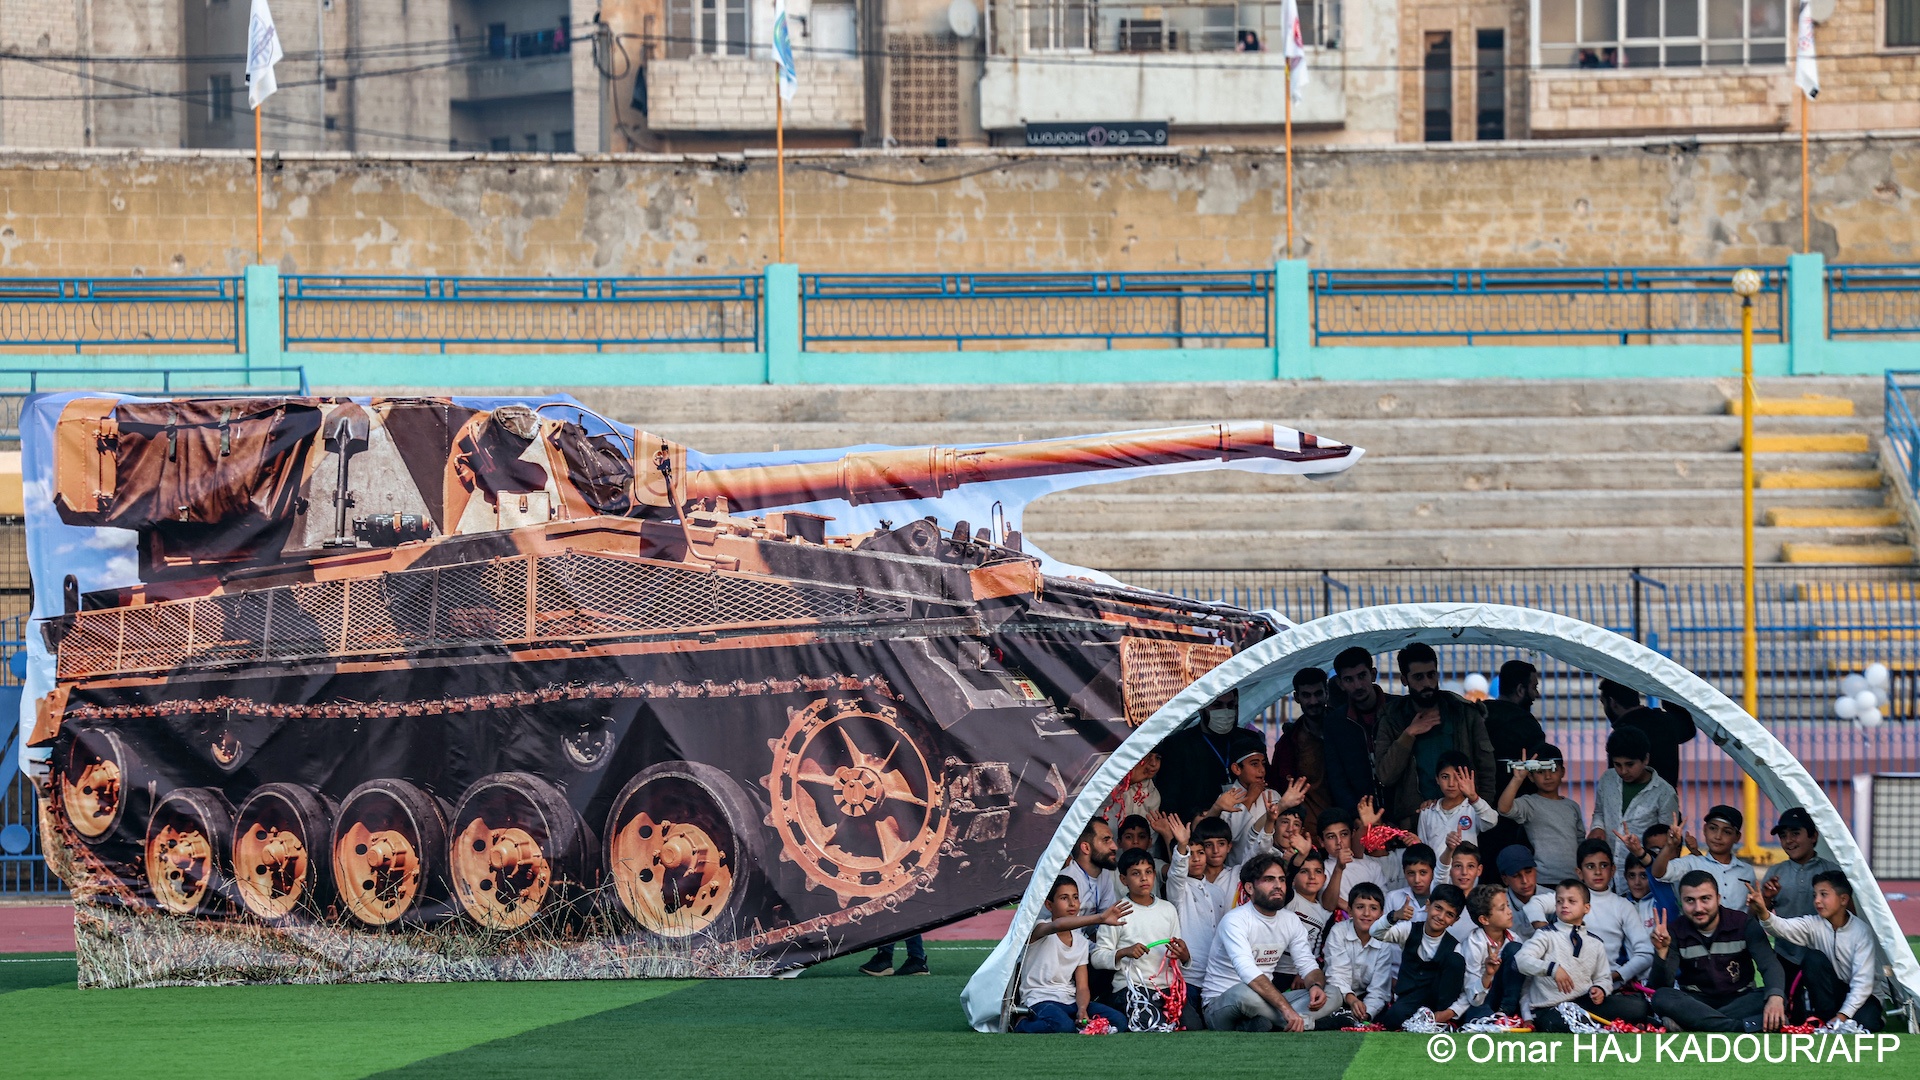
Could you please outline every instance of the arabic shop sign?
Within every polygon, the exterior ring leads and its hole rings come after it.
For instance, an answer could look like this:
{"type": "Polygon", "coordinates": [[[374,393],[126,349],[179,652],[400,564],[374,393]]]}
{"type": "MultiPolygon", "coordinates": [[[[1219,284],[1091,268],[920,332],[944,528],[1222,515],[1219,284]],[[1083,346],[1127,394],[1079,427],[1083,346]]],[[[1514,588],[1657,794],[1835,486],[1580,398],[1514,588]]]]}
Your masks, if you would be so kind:
{"type": "Polygon", "coordinates": [[[1117,123],[1028,123],[1025,127],[1026,146],[1031,147],[1082,147],[1099,148],[1103,147],[1164,146],[1168,144],[1168,123],[1163,121],[1117,123]]]}

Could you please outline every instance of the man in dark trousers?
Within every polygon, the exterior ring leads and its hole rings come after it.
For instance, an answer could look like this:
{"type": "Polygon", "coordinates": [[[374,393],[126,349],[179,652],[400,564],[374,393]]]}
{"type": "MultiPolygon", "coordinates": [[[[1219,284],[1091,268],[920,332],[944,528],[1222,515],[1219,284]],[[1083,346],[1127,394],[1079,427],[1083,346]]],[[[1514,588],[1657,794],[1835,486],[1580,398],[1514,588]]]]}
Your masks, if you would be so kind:
{"type": "Polygon", "coordinates": [[[1697,728],[1691,715],[1683,706],[1667,701],[1659,710],[1643,706],[1639,693],[1617,682],[1603,679],[1599,684],[1599,694],[1603,708],[1613,728],[1635,727],[1646,733],[1650,746],[1649,763],[1657,773],[1677,790],[1682,787],[1679,746],[1695,738],[1697,728]]]}
{"type": "Polygon", "coordinates": [[[1356,808],[1364,798],[1379,798],[1374,759],[1374,745],[1379,715],[1398,696],[1386,694],[1378,685],[1374,658],[1362,647],[1352,647],[1339,653],[1334,662],[1336,695],[1325,720],[1324,763],[1330,806],[1356,808]]]}
{"type": "Polygon", "coordinates": [[[1475,791],[1490,804],[1497,796],[1494,753],[1487,731],[1484,708],[1439,688],[1438,658],[1431,646],[1416,642],[1401,650],[1398,659],[1410,696],[1390,701],[1381,714],[1375,738],[1374,758],[1389,820],[1403,829],[1412,829],[1421,804],[1442,797],[1437,780],[1440,756],[1452,749],[1465,755],[1475,772],[1475,791]]]}
{"type": "MultiPolygon", "coordinates": [[[[1540,697],[1540,675],[1534,665],[1522,660],[1510,660],[1499,671],[1499,696],[1485,703],[1487,731],[1495,753],[1496,790],[1504,792],[1512,771],[1511,761],[1519,760],[1530,751],[1538,751],[1549,743],[1543,727],[1531,710],[1540,697]]],[[[1507,846],[1527,843],[1526,833],[1520,825],[1503,815],[1496,826],[1482,832],[1479,842],[1484,861],[1489,865],[1495,865],[1502,850],[1507,846]]],[[[1516,794],[1522,796],[1535,793],[1535,786],[1527,780],[1516,794]]]]}
{"type": "Polygon", "coordinates": [[[1722,907],[1718,885],[1713,875],[1701,869],[1686,874],[1679,883],[1679,898],[1685,918],[1676,926],[1669,926],[1663,913],[1657,913],[1651,935],[1655,953],[1651,982],[1657,989],[1651,1003],[1654,1012],[1668,1019],[1670,1027],[1688,1031],[1751,1033],[1779,1031],[1786,1019],[1784,973],[1760,920],[1722,907]],[[1762,986],[1753,985],[1757,973],[1762,986]]]}
{"type": "Polygon", "coordinates": [[[1466,896],[1460,888],[1449,883],[1435,886],[1428,900],[1424,921],[1404,922],[1382,928],[1376,926],[1375,938],[1401,946],[1401,959],[1394,1003],[1381,1013],[1378,1022],[1389,1030],[1399,1030],[1423,1008],[1430,1010],[1435,1021],[1448,1025],[1458,1018],[1450,1007],[1461,998],[1465,977],[1465,960],[1458,949],[1460,939],[1450,931],[1466,906],[1466,896]]]}
{"type": "Polygon", "coordinates": [[[1224,788],[1233,782],[1230,769],[1236,739],[1252,738],[1264,747],[1265,739],[1258,731],[1240,726],[1237,693],[1231,691],[1203,708],[1199,723],[1173,734],[1159,746],[1163,766],[1154,781],[1161,796],[1161,809],[1188,821],[1212,807],[1224,788]]]}

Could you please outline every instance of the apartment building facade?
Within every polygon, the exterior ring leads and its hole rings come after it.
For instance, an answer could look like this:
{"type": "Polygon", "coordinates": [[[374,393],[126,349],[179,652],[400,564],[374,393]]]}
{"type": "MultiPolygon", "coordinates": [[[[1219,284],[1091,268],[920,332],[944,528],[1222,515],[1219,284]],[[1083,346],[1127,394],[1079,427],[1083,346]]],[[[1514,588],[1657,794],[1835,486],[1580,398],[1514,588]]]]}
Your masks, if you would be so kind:
{"type": "MultiPolygon", "coordinates": [[[[770,50],[774,0],[270,0],[287,53],[263,126],[269,148],[401,153],[435,150],[522,152],[724,151],[772,145],[778,95],[770,50]]],[[[1277,144],[1286,112],[1281,0],[789,0],[790,29],[801,74],[797,96],[778,112],[790,147],[1277,144]]],[[[1800,122],[1791,75],[1795,0],[1300,0],[1310,80],[1292,115],[1299,143],[1406,143],[1631,135],[1788,132],[1800,122]]],[[[252,139],[242,60],[248,0],[0,0],[0,146],[247,147],[252,139]]],[[[1823,93],[1807,117],[1814,131],[1920,130],[1920,0],[1815,0],[1823,93]]]]}

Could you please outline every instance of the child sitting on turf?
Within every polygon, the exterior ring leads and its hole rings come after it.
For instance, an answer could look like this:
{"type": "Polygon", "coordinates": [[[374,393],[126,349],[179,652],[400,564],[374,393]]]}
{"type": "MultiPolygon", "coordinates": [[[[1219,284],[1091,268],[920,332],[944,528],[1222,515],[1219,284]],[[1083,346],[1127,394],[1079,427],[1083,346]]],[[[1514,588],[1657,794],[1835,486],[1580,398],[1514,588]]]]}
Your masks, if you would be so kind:
{"type": "Polygon", "coordinates": [[[1621,1020],[1636,1024],[1644,1023],[1648,1015],[1647,999],[1636,993],[1612,993],[1611,963],[1606,946],[1583,927],[1593,894],[1584,882],[1569,879],[1556,886],[1556,925],[1535,934],[1517,953],[1513,964],[1529,980],[1522,1002],[1522,1016],[1532,1020],[1536,1031],[1565,1032],[1571,1029],[1556,1007],[1571,1001],[1603,1020],[1621,1020]]]}
{"type": "Polygon", "coordinates": [[[1325,937],[1327,992],[1330,999],[1340,1004],[1341,1010],[1317,1022],[1316,1030],[1331,1030],[1372,1021],[1387,1006],[1399,951],[1392,943],[1373,936],[1372,929],[1388,925],[1382,921],[1386,902],[1379,887],[1366,881],[1354,887],[1346,903],[1350,918],[1337,922],[1325,937]]]}
{"type": "Polygon", "coordinates": [[[1869,1032],[1882,1031],[1889,986],[1873,931],[1853,913],[1853,888],[1843,871],[1833,870],[1815,874],[1813,887],[1815,915],[1784,918],[1769,910],[1763,891],[1753,892],[1751,908],[1774,937],[1802,947],[1801,975],[1807,988],[1812,1015],[1834,1022],[1852,1020],[1869,1032]]]}
{"type": "Polygon", "coordinates": [[[1539,930],[1546,928],[1551,920],[1551,895],[1539,891],[1537,866],[1532,852],[1523,846],[1511,845],[1500,852],[1497,868],[1508,894],[1509,904],[1513,914],[1512,933],[1522,942],[1528,940],[1539,930]]]}
{"type": "Polygon", "coordinates": [[[1421,841],[1440,853],[1441,859],[1450,859],[1453,849],[1462,843],[1477,843],[1481,828],[1493,828],[1499,821],[1494,808],[1477,794],[1475,775],[1471,760],[1458,750],[1447,750],[1439,755],[1436,780],[1442,796],[1438,801],[1425,805],[1417,816],[1417,832],[1421,841]]]}
{"type": "Polygon", "coordinates": [[[1757,877],[1755,867],[1733,854],[1741,840],[1744,817],[1740,810],[1726,805],[1716,805],[1707,812],[1704,828],[1706,851],[1701,854],[1699,845],[1691,835],[1685,837],[1686,846],[1695,853],[1682,856],[1678,828],[1670,828],[1666,843],[1652,861],[1653,876],[1674,885],[1692,870],[1703,870],[1716,878],[1723,906],[1736,911],[1744,909],[1749,893],[1756,887],[1757,877]]]}
{"type": "Polygon", "coordinates": [[[1499,1014],[1518,1017],[1524,977],[1510,964],[1522,943],[1513,935],[1514,915],[1504,887],[1497,885],[1478,885],[1467,897],[1467,911],[1474,927],[1463,946],[1465,981],[1461,999],[1457,1007],[1463,1022],[1499,1014]]]}
{"type": "Polygon", "coordinates": [[[1578,803],[1562,794],[1565,772],[1565,758],[1559,748],[1550,744],[1523,753],[1523,759],[1552,762],[1553,769],[1530,772],[1516,769],[1499,798],[1497,809],[1500,814],[1523,826],[1540,873],[1550,881],[1565,880],[1577,876],[1575,852],[1584,835],[1584,814],[1578,803]],[[1520,794],[1521,788],[1530,778],[1537,790],[1530,794],[1520,794]]]}
{"type": "Polygon", "coordinates": [[[1175,815],[1155,811],[1149,822],[1165,839],[1172,857],[1166,881],[1166,896],[1178,912],[1186,944],[1193,959],[1189,967],[1197,973],[1204,970],[1219,920],[1238,903],[1239,865],[1227,863],[1232,844],[1230,827],[1217,818],[1202,818],[1190,828],[1175,815]]]}
{"type": "MultiPolygon", "coordinates": [[[[1113,991],[1104,1004],[1129,1015],[1136,1000],[1163,1015],[1174,977],[1166,961],[1168,957],[1184,967],[1193,960],[1184,939],[1178,911],[1174,902],[1155,899],[1155,872],[1151,855],[1142,848],[1124,850],[1119,859],[1119,874],[1132,909],[1122,924],[1101,924],[1089,958],[1092,966],[1114,969],[1113,991]]],[[[1197,1003],[1188,999],[1176,1020],[1189,1031],[1203,1028],[1197,1003]]]]}
{"type": "Polygon", "coordinates": [[[1094,1016],[1103,1017],[1118,1033],[1127,1030],[1125,1016],[1105,1005],[1090,1002],[1088,971],[1089,947],[1086,936],[1076,931],[1093,926],[1120,926],[1132,909],[1124,900],[1097,914],[1080,916],[1079,888],[1073,877],[1058,876],[1049,892],[1046,905],[1050,918],[1037,923],[1031,933],[1020,976],[1020,1003],[1030,1014],[1012,1027],[1018,1033],[1073,1033],[1094,1016]]]}
{"type": "Polygon", "coordinates": [[[1460,938],[1451,932],[1466,903],[1465,895],[1451,884],[1436,885],[1428,901],[1424,921],[1405,922],[1382,928],[1376,926],[1376,937],[1401,946],[1395,1001],[1380,1016],[1379,1023],[1391,1030],[1401,1030],[1407,1022],[1424,1013],[1437,1023],[1449,1024],[1458,1020],[1452,1006],[1458,1002],[1465,984],[1465,961],[1459,950],[1460,938]]]}
{"type": "Polygon", "coordinates": [[[1437,864],[1435,852],[1430,846],[1420,843],[1408,847],[1401,852],[1401,864],[1405,885],[1385,894],[1386,916],[1390,923],[1424,919],[1426,903],[1432,890],[1437,864]]]}

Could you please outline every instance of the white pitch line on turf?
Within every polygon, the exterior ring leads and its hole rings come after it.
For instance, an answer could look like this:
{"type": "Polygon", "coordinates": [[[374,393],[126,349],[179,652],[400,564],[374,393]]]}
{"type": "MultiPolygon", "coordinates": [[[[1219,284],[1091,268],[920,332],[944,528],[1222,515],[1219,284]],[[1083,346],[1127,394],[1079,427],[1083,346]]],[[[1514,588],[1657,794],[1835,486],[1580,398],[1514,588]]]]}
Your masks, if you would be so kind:
{"type": "Polygon", "coordinates": [[[75,963],[75,957],[37,957],[35,958],[0,958],[0,963],[10,964],[25,963],[48,962],[75,963]]]}

